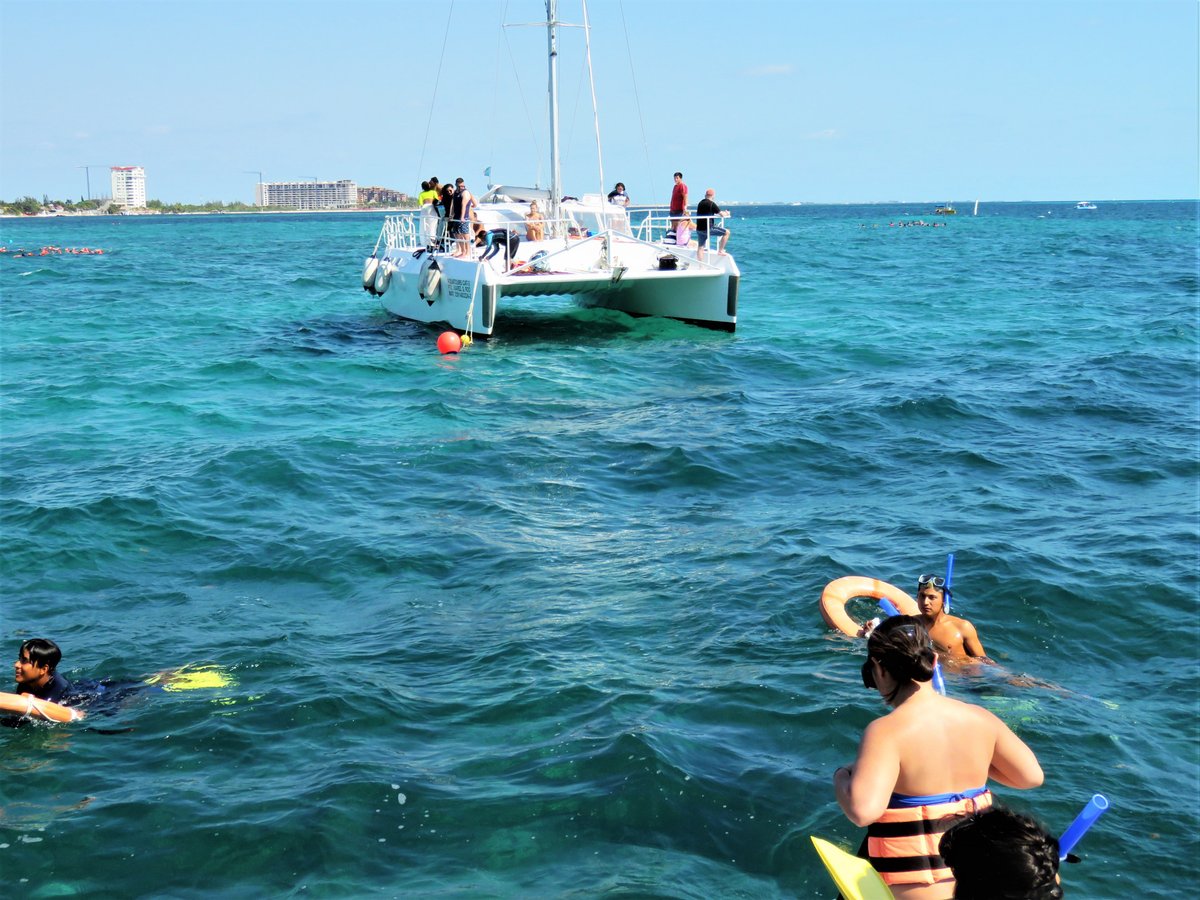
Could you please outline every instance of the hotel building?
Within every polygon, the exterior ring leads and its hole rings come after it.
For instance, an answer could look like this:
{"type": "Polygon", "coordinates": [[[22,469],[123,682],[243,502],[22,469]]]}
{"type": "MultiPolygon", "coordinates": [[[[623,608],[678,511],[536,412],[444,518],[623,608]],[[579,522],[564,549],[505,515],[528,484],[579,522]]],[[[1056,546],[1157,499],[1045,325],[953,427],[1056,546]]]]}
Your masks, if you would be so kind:
{"type": "Polygon", "coordinates": [[[256,201],[259,206],[267,206],[306,210],[352,208],[357,207],[358,193],[356,183],[348,179],[334,182],[324,182],[316,181],[261,183],[256,187],[256,201]]]}
{"type": "Polygon", "coordinates": [[[127,209],[138,209],[146,207],[145,177],[144,168],[140,166],[115,166],[110,169],[111,186],[113,202],[127,209]]]}

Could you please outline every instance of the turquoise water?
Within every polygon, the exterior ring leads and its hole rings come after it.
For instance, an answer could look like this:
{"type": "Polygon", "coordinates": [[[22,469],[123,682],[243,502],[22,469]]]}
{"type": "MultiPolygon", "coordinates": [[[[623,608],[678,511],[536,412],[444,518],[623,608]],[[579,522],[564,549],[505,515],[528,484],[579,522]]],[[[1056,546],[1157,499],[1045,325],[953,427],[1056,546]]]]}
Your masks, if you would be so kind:
{"type": "Polygon", "coordinates": [[[190,662],[226,666],[238,682],[223,690],[147,694],[82,726],[0,729],[0,883],[6,896],[833,897],[808,834],[855,846],[861,835],[836,808],[829,780],[882,706],[859,682],[861,646],[824,628],[815,604],[826,581],[865,573],[908,587],[955,551],[958,606],[1005,669],[1062,685],[1063,692],[1015,687],[1001,677],[949,677],[950,693],[993,708],[1035,749],[1048,776],[1040,790],[997,794],[1061,832],[1096,790],[1114,807],[1078,847],[1085,862],[1063,869],[1071,896],[1172,898],[1197,882],[1198,825],[1198,346],[1197,204],[987,204],[938,228],[888,227],[931,209],[875,206],[740,208],[730,243],[744,274],[736,335],[547,302],[502,311],[497,338],[451,358],[436,354],[436,330],[390,320],[357,283],[381,219],[371,215],[2,220],[0,244],[105,247],[105,256],[2,259],[2,639],[10,655],[30,635],[57,639],[69,677],[134,677],[190,662]]]}

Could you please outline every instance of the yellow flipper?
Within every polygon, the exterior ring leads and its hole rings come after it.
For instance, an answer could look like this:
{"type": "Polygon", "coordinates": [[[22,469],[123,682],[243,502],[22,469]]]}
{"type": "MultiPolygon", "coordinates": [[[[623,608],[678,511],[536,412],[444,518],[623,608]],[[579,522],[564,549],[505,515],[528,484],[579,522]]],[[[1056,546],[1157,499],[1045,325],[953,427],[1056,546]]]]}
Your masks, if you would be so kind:
{"type": "Polygon", "coordinates": [[[219,666],[185,666],[179,669],[160,673],[147,680],[147,684],[162,683],[163,690],[173,692],[202,689],[212,689],[229,687],[237,683],[230,674],[219,666]]]}
{"type": "Polygon", "coordinates": [[[815,848],[833,880],[846,900],[894,900],[894,896],[885,882],[868,861],[855,856],[824,840],[815,836],[810,836],[815,848]]]}

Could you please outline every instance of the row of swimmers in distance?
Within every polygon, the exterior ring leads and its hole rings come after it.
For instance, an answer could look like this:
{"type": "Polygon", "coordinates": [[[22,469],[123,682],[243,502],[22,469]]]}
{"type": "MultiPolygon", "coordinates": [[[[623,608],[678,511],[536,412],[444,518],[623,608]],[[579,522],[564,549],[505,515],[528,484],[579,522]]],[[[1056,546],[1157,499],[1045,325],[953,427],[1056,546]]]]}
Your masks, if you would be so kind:
{"type": "Polygon", "coordinates": [[[12,258],[23,257],[58,255],[103,255],[106,251],[101,248],[93,248],[85,247],[79,248],[51,246],[45,246],[37,250],[28,250],[24,248],[11,249],[4,245],[0,250],[0,255],[7,255],[12,258]]]}

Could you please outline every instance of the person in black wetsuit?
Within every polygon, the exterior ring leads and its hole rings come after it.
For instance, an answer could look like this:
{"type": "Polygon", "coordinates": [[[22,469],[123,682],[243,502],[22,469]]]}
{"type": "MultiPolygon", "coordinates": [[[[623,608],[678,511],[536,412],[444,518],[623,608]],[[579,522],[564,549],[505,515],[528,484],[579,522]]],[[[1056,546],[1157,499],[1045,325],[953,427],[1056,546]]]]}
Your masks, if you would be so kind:
{"type": "Polygon", "coordinates": [[[21,646],[14,667],[14,677],[18,694],[0,693],[0,710],[21,714],[21,720],[3,720],[4,724],[15,724],[26,718],[36,717],[61,721],[68,721],[82,717],[82,713],[67,706],[67,701],[75,691],[75,686],[56,671],[62,656],[60,648],[51,639],[36,638],[25,641],[21,646]]]}
{"type": "Polygon", "coordinates": [[[486,252],[482,255],[481,260],[486,260],[503,253],[505,265],[509,265],[515,256],[520,240],[516,233],[506,228],[499,228],[484,230],[481,225],[476,234],[475,243],[476,247],[486,247],[486,252]]]}
{"type": "Polygon", "coordinates": [[[14,677],[19,693],[28,693],[39,699],[57,703],[72,692],[73,684],[56,671],[62,656],[61,650],[54,641],[44,638],[34,638],[25,641],[21,646],[14,667],[14,677]]]}
{"type": "Polygon", "coordinates": [[[114,713],[128,699],[147,690],[160,690],[169,679],[163,680],[161,672],[154,681],[137,680],[89,679],[72,682],[56,671],[63,654],[57,644],[45,637],[26,640],[21,646],[14,667],[15,693],[0,693],[0,712],[16,713],[20,718],[0,720],[0,725],[18,725],[25,719],[45,719],[62,722],[73,721],[96,712],[114,713]]]}

